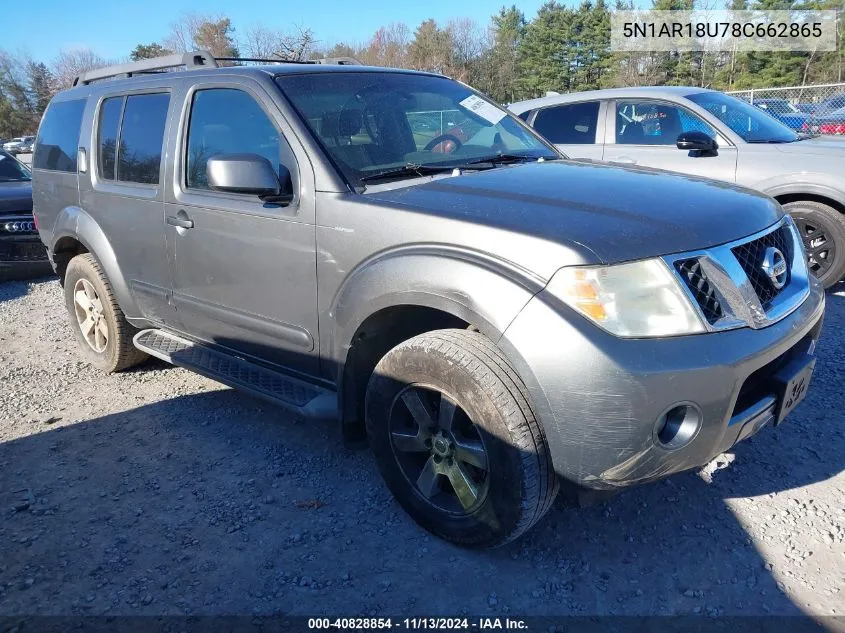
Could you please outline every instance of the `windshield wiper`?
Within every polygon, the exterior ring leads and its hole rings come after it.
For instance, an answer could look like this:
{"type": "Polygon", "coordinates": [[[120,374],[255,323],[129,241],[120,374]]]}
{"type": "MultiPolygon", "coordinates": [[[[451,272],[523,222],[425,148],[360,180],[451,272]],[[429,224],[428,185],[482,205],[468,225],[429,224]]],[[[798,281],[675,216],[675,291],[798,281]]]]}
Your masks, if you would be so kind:
{"type": "Polygon", "coordinates": [[[454,170],[456,167],[452,165],[422,165],[409,163],[403,166],[364,176],[358,179],[362,182],[366,182],[384,179],[410,177],[419,177],[454,170]]]}
{"type": "Polygon", "coordinates": [[[558,157],[552,156],[544,156],[540,157],[521,154],[515,154],[501,153],[495,155],[474,159],[465,163],[467,165],[476,165],[484,163],[501,164],[506,164],[518,162],[536,161],[540,158],[547,160],[554,160],[558,157]]]}

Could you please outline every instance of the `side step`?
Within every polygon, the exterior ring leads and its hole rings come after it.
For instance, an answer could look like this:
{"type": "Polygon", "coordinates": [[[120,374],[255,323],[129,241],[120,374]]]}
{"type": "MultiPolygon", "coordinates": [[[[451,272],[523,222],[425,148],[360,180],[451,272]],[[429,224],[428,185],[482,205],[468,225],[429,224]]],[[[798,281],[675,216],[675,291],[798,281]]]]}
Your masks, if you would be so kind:
{"type": "Polygon", "coordinates": [[[183,367],[228,385],[268,400],[291,412],[313,419],[331,419],[337,417],[337,396],[334,392],[231,355],[158,329],[147,329],[136,334],[133,341],[138,349],[174,365],[183,367]]]}

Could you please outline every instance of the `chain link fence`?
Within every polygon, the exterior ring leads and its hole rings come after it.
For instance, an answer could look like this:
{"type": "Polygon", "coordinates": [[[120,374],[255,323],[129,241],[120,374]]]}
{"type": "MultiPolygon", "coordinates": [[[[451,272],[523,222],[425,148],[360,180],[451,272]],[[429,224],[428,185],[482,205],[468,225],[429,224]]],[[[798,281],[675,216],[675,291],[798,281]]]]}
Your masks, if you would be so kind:
{"type": "Polygon", "coordinates": [[[727,92],[757,106],[796,131],[813,134],[845,136],[845,83],[827,84],[775,88],[766,88],[727,92]]]}

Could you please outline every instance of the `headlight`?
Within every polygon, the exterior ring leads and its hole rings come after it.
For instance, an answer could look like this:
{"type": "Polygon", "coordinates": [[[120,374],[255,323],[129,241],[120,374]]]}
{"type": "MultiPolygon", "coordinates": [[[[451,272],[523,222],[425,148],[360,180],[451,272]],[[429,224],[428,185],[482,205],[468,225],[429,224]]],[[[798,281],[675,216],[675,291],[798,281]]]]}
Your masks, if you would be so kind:
{"type": "Polygon", "coordinates": [[[705,327],[675,277],[661,259],[652,259],[635,262],[601,267],[569,267],[559,270],[549,283],[548,291],[596,324],[611,333],[621,337],[660,337],[705,332],[705,327]]]}

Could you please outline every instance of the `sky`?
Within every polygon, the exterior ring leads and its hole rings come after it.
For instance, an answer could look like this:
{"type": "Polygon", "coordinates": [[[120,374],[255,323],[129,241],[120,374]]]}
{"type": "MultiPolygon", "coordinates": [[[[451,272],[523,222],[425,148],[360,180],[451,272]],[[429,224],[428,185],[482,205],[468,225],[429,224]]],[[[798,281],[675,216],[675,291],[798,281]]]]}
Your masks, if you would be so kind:
{"type": "Polygon", "coordinates": [[[339,41],[364,42],[380,27],[391,22],[405,22],[412,30],[424,19],[432,18],[443,23],[453,18],[468,17],[486,25],[490,17],[503,5],[515,4],[531,19],[544,0],[467,0],[463,3],[452,0],[296,0],[92,0],[71,3],[66,0],[31,0],[25,3],[14,0],[0,0],[0,22],[3,26],[0,47],[14,53],[27,53],[37,60],[50,61],[63,49],[88,47],[106,58],[124,58],[139,43],[160,42],[170,32],[170,26],[182,13],[224,14],[231,18],[237,33],[255,25],[292,31],[300,26],[312,29],[322,46],[328,47],[339,41]]]}

